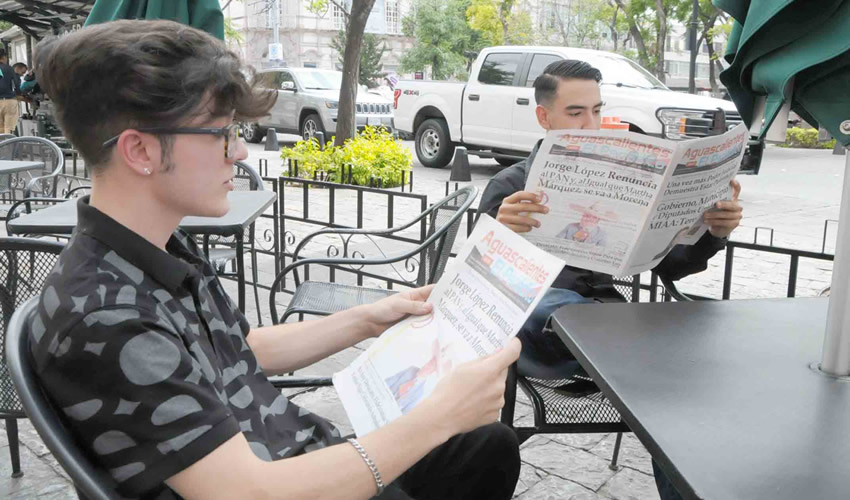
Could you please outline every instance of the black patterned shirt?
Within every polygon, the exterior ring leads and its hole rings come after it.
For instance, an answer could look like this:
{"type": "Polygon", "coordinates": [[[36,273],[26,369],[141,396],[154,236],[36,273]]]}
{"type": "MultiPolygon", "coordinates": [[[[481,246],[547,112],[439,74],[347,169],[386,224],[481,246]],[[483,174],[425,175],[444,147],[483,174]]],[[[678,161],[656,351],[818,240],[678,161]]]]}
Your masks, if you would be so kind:
{"type": "Polygon", "coordinates": [[[188,467],[241,431],[257,457],[270,462],[342,441],[337,430],[328,422],[295,405],[269,383],[246,341],[250,326],[223,289],[211,266],[188,235],[177,231],[167,243],[167,253],[88,204],[88,197],[79,200],[77,229],[46,282],[31,333],[34,362],[38,376],[78,442],[82,443],[94,462],[105,469],[117,480],[121,495],[145,498],[174,498],[178,496],[164,485],[164,480],[188,467]]]}

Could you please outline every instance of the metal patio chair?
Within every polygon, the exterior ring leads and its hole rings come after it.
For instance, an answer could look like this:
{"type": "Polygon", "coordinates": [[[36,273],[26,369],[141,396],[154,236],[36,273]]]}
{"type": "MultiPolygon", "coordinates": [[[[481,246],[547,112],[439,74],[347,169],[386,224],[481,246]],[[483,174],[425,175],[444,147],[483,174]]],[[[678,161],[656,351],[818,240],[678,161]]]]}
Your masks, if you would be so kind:
{"type": "MultiPolygon", "coordinates": [[[[14,311],[30,298],[38,296],[45,280],[50,273],[64,245],[54,242],[22,238],[0,238],[0,349],[5,346],[8,325],[14,311]]],[[[10,377],[4,357],[0,362],[0,417],[5,419],[12,464],[12,477],[19,477],[23,475],[20,465],[17,419],[26,417],[23,406],[10,377]]]]}
{"type": "MultiPolygon", "coordinates": [[[[55,143],[43,138],[27,136],[28,137],[15,137],[0,142],[0,160],[33,161],[43,162],[43,167],[39,170],[28,171],[29,179],[17,174],[3,177],[0,181],[0,195],[4,201],[0,205],[0,212],[7,212],[17,198],[16,191],[25,192],[31,178],[47,176],[51,174],[57,174],[64,169],[64,155],[59,147],[55,143]]],[[[29,194],[33,196],[44,196],[55,197],[55,192],[51,191],[49,182],[45,182],[40,185],[41,190],[29,194]]]]}
{"type": "MultiPolygon", "coordinates": [[[[298,269],[311,265],[327,266],[332,269],[345,270],[360,269],[364,266],[384,266],[403,263],[409,271],[412,259],[419,259],[415,280],[410,281],[410,286],[422,286],[436,282],[443,274],[463,218],[477,195],[477,187],[468,186],[458,190],[436,203],[413,219],[398,227],[382,230],[354,229],[323,229],[306,236],[296,248],[292,262],[278,274],[271,288],[269,303],[273,324],[284,322],[293,314],[301,316],[305,314],[325,316],[360,305],[374,302],[399,292],[394,290],[371,288],[349,284],[299,280],[298,269]],[[425,238],[414,248],[388,255],[378,248],[374,238],[391,236],[422,223],[426,223],[425,238]],[[309,258],[300,257],[306,244],[322,235],[334,235],[342,239],[344,248],[341,257],[309,258]],[[278,313],[275,299],[281,283],[290,272],[294,276],[295,291],[282,317],[278,313]],[[378,258],[358,258],[359,250],[353,249],[352,238],[365,237],[382,255],[378,258]]],[[[292,387],[330,385],[330,378],[317,377],[297,380],[293,377],[278,377],[271,380],[277,387],[292,387]]]]}
{"type": "Polygon", "coordinates": [[[43,392],[30,360],[29,331],[31,320],[37,309],[38,297],[33,297],[19,308],[11,318],[8,325],[5,357],[13,381],[23,406],[32,424],[54,457],[71,478],[81,500],[120,500],[114,479],[105,471],[96,467],[72,437],[61,419],[58,411],[43,392]]]}
{"type": "MultiPolygon", "coordinates": [[[[622,433],[630,431],[618,412],[598,389],[589,391],[576,391],[576,395],[570,395],[570,386],[583,387],[594,386],[592,379],[582,371],[568,378],[552,378],[546,373],[562,371],[558,366],[539,366],[521,355],[519,361],[510,367],[506,383],[505,404],[501,416],[501,422],[514,430],[521,444],[536,434],[607,433],[616,431],[617,435],[610,467],[616,469],[622,433]],[[518,386],[528,398],[533,409],[533,426],[515,426],[516,394],[518,386]]],[[[653,274],[649,284],[641,284],[640,275],[614,278],[614,287],[629,302],[640,302],[642,292],[648,292],[650,302],[658,300],[693,300],[688,296],[677,291],[673,282],[653,274]],[[659,279],[664,286],[659,285],[659,279]]],[[[555,335],[548,325],[543,334],[555,335]]]]}
{"type": "MultiPolygon", "coordinates": [[[[227,278],[236,278],[236,237],[227,237],[208,235],[197,235],[197,239],[209,261],[216,270],[219,276],[227,278]],[[233,272],[226,272],[226,266],[229,262],[233,265],[233,272]]],[[[261,191],[265,189],[262,178],[255,169],[238,160],[235,164],[235,176],[233,180],[235,190],[244,191],[261,191]]],[[[257,310],[258,325],[262,327],[262,321],[258,288],[258,275],[257,252],[255,244],[255,223],[252,223],[247,231],[242,234],[243,246],[250,255],[252,266],[252,282],[257,310]]]]}

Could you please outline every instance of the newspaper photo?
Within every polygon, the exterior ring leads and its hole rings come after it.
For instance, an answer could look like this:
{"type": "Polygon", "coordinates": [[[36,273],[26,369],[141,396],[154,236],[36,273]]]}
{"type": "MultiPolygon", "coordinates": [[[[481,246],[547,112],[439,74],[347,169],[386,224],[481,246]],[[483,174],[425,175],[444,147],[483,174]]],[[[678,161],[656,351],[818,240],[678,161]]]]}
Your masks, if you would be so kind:
{"type": "Polygon", "coordinates": [[[525,190],[540,193],[549,213],[534,215],[542,223],[524,236],[536,246],[563,259],[567,265],[620,276],[639,273],[653,268],[678,244],[694,244],[705,232],[704,214],[731,194],[730,182],[738,171],[749,135],[746,127],[742,123],[723,135],[684,141],[672,141],[626,131],[612,130],[570,130],[550,131],[541,145],[529,172],[525,190]]]}
{"type": "Polygon", "coordinates": [[[357,435],[362,436],[407,413],[431,393],[439,380],[459,364],[487,355],[499,349],[517,333],[564,265],[561,260],[546,253],[486,215],[482,215],[470,237],[432,291],[428,301],[433,304],[433,311],[426,316],[408,317],[388,329],[361,355],[348,367],[333,376],[333,383],[357,435]]]}

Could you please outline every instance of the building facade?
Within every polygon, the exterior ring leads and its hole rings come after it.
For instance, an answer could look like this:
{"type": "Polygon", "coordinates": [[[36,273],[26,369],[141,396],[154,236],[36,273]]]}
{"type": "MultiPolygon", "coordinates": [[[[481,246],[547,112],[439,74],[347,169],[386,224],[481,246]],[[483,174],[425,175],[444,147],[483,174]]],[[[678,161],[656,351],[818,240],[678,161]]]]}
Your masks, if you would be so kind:
{"type": "MultiPolygon", "coordinates": [[[[325,10],[317,13],[308,9],[306,0],[279,0],[279,12],[274,13],[272,0],[247,0],[243,3],[233,2],[224,10],[225,17],[231,19],[231,25],[241,33],[242,41],[237,44],[247,62],[258,68],[284,64],[293,67],[313,67],[323,69],[341,69],[340,56],[332,45],[332,41],[345,25],[345,11],[338,5],[329,1],[325,10]],[[279,16],[279,39],[283,49],[284,62],[270,61],[268,56],[269,46],[273,41],[274,35],[273,28],[275,15],[279,16]]],[[[383,56],[383,71],[387,73],[400,73],[401,57],[407,49],[413,46],[414,40],[401,34],[402,19],[412,8],[412,0],[376,0],[364,31],[380,36],[388,49],[383,56]]],[[[351,1],[338,3],[349,8],[351,1]]]]}

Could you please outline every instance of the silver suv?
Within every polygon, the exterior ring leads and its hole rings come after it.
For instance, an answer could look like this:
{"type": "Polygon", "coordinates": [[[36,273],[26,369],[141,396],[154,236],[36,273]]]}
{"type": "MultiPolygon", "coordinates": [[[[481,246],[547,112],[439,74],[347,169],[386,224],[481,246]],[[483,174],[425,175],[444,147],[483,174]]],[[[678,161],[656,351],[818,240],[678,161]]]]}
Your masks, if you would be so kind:
{"type": "MultiPolygon", "coordinates": [[[[277,132],[299,134],[305,139],[312,137],[318,132],[323,132],[328,140],[335,131],[338,111],[338,102],[342,78],[342,72],[307,68],[274,68],[261,70],[254,77],[259,80],[261,87],[277,90],[278,99],[270,114],[258,122],[242,123],[242,133],[245,140],[254,143],[260,142],[265,135],[268,128],[275,128],[277,132]]],[[[356,100],[356,124],[359,130],[366,125],[383,126],[389,129],[393,129],[393,113],[391,101],[379,95],[366,92],[365,87],[361,87],[356,100]]]]}

